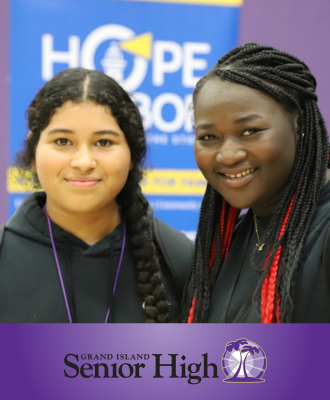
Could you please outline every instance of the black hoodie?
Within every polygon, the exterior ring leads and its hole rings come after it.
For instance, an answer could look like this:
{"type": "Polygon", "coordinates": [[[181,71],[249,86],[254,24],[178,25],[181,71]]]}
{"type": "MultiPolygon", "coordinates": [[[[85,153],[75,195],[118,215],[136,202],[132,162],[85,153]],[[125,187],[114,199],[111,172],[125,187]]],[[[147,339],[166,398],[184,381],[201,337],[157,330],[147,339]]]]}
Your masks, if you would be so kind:
{"type": "MultiPolygon", "coordinates": [[[[28,197],[7,224],[0,252],[0,322],[48,322],[65,323],[69,321],[52,247],[46,218],[43,209],[46,198],[45,193],[39,192],[28,197]]],[[[59,262],[67,295],[73,315],[74,322],[87,322],[104,323],[109,305],[109,292],[114,282],[122,244],[122,224],[94,245],[90,246],[52,222],[52,230],[59,262]]],[[[165,253],[165,257],[161,257],[161,272],[170,304],[170,314],[172,322],[179,319],[182,292],[185,281],[188,277],[193,255],[193,244],[185,236],[161,222],[154,219],[154,227],[161,226],[160,231],[165,232],[167,238],[171,238],[173,245],[165,249],[160,245],[160,253],[165,253]],[[179,268],[173,266],[165,252],[173,252],[174,260],[180,252],[179,268]]],[[[111,300],[110,322],[144,322],[146,315],[142,307],[144,300],[137,287],[137,276],[129,241],[127,240],[122,264],[115,293],[111,300]]]]}
{"type": "MultiPolygon", "coordinates": [[[[293,311],[291,322],[296,323],[330,323],[330,267],[329,248],[326,253],[326,249],[330,244],[329,236],[330,222],[330,181],[323,187],[319,202],[303,246],[299,266],[294,276],[293,311]]],[[[256,323],[261,322],[260,311],[251,300],[256,288],[259,276],[258,272],[251,267],[251,261],[255,247],[259,240],[256,235],[253,214],[250,210],[243,218],[235,234],[230,250],[217,279],[211,296],[208,322],[223,322],[256,323]]],[[[260,236],[266,234],[271,217],[266,217],[258,221],[260,236]]],[[[258,261],[258,254],[254,260],[258,261]]],[[[262,252],[259,257],[263,256],[262,252]]]]}

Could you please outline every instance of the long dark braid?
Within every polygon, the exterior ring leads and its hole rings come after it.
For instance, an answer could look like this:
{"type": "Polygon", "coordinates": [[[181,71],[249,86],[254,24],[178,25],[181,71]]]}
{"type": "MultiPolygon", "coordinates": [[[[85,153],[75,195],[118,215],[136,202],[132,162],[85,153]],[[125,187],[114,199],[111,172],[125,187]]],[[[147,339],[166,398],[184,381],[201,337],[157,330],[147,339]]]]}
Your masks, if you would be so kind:
{"type": "Polygon", "coordinates": [[[195,248],[195,256],[189,283],[185,292],[183,299],[183,311],[186,316],[188,322],[202,322],[206,320],[210,294],[221,267],[227,255],[235,225],[240,211],[232,208],[208,183],[201,207],[200,218],[196,237],[195,248]]]}
{"type": "Polygon", "coordinates": [[[144,307],[147,317],[145,322],[158,322],[160,323],[169,322],[168,305],[166,297],[165,289],[160,277],[159,261],[153,239],[150,223],[150,219],[147,215],[147,211],[149,207],[149,203],[142,193],[140,186],[133,177],[134,171],[124,188],[117,198],[118,202],[121,206],[122,215],[126,222],[127,226],[128,236],[132,247],[138,273],[138,289],[145,297],[144,307]]]}
{"type": "Polygon", "coordinates": [[[17,164],[20,168],[31,170],[36,187],[40,186],[36,171],[31,169],[31,164],[35,157],[35,151],[42,131],[48,124],[55,111],[67,101],[78,103],[91,101],[108,107],[124,134],[130,149],[133,166],[129,173],[127,181],[121,192],[117,197],[117,201],[121,209],[121,213],[126,223],[128,238],[131,244],[138,273],[138,287],[144,298],[144,307],[146,315],[146,322],[169,322],[169,309],[164,287],[161,281],[159,261],[152,233],[152,220],[147,214],[149,205],[147,200],[142,194],[140,185],[143,175],[143,165],[146,153],[146,141],[141,116],[137,107],[117,82],[103,73],[82,68],[72,68],[61,72],[48,82],[37,94],[27,111],[28,125],[32,134],[26,141],[25,149],[18,155],[17,164]]]}
{"type": "MultiPolygon", "coordinates": [[[[260,311],[262,322],[290,322],[292,318],[296,274],[303,245],[319,200],[329,162],[329,140],[325,123],[317,105],[316,81],[306,64],[295,57],[273,48],[253,43],[249,43],[234,49],[225,55],[209,73],[198,82],[194,93],[193,100],[195,105],[199,93],[205,82],[212,79],[221,79],[248,86],[261,91],[273,98],[289,111],[295,109],[299,111],[301,131],[297,146],[293,168],[282,198],[273,216],[267,231],[271,233],[268,248],[259,269],[260,276],[254,297],[254,303],[260,311]]],[[[184,298],[184,308],[187,319],[190,311],[191,321],[200,322],[206,321],[209,299],[205,296],[209,294],[212,283],[207,279],[200,280],[200,277],[206,275],[210,258],[210,246],[216,235],[214,217],[216,212],[209,209],[217,209],[221,215],[225,206],[221,201],[215,201],[216,196],[210,194],[216,191],[208,186],[205,197],[212,199],[201,211],[197,237],[196,255],[189,286],[184,298]],[[201,241],[201,236],[206,238],[201,241]]],[[[217,275],[225,257],[218,256],[218,265],[214,266],[217,275]]],[[[220,254],[224,250],[221,242],[215,251],[220,254]]],[[[230,230],[230,226],[225,226],[224,230],[230,230]]]]}

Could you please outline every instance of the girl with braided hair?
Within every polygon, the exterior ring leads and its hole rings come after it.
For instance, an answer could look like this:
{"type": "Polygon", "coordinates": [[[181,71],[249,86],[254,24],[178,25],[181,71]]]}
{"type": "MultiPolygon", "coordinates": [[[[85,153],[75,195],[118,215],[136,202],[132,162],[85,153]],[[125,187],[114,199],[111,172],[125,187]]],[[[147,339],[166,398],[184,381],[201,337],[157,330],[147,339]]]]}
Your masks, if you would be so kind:
{"type": "Polygon", "coordinates": [[[29,170],[36,185],[44,191],[35,192],[25,200],[5,227],[0,254],[0,322],[172,322],[179,318],[183,286],[192,263],[192,243],[182,234],[154,218],[140,187],[143,163],[146,152],[145,135],[140,114],[137,107],[119,84],[103,73],[79,68],[61,71],[39,91],[27,111],[29,134],[19,160],[20,167],[29,170]]]}
{"type": "Polygon", "coordinates": [[[325,124],[317,105],[316,80],[304,63],[291,55],[268,46],[249,43],[234,49],[220,59],[214,68],[197,83],[193,97],[195,128],[195,155],[197,163],[208,183],[202,204],[196,241],[195,258],[188,286],[184,296],[184,314],[187,322],[257,322],[268,323],[291,322],[330,322],[330,256],[330,233],[327,237],[330,225],[329,140],[325,124]],[[239,217],[241,209],[248,209],[247,213],[239,217]]]}

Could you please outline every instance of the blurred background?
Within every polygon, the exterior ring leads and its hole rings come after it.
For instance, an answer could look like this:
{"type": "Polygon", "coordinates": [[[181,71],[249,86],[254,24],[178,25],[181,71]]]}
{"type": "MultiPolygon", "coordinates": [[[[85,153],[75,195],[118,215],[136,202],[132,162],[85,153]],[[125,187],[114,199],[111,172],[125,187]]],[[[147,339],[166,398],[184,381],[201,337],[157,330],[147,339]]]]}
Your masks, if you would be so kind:
{"type": "Polygon", "coordinates": [[[79,66],[102,70],[122,83],[140,107],[146,129],[149,151],[147,166],[150,170],[143,183],[143,188],[158,217],[194,238],[197,226],[199,209],[205,183],[194,162],[190,103],[192,91],[198,79],[210,69],[222,55],[237,45],[252,41],[273,46],[293,54],[307,63],[318,82],[319,105],[329,127],[330,121],[329,93],[330,89],[330,43],[329,34],[330,0],[161,0],[157,1],[101,0],[0,0],[0,46],[2,54],[0,61],[0,94],[1,100],[0,117],[1,135],[0,158],[0,223],[5,222],[28,194],[12,165],[16,152],[21,148],[27,133],[25,111],[38,90],[59,71],[65,68],[79,66]]]}

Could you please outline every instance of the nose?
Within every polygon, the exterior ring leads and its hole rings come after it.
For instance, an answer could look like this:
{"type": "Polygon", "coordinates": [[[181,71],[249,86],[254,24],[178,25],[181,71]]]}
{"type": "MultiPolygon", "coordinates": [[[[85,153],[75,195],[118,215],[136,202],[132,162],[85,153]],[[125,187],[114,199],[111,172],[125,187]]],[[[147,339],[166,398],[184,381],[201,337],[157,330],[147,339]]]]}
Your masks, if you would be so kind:
{"type": "Polygon", "coordinates": [[[216,161],[221,164],[229,166],[234,165],[239,162],[243,161],[247,157],[247,152],[240,142],[235,138],[230,138],[232,139],[227,139],[222,142],[216,156],[216,161]]]}
{"type": "Polygon", "coordinates": [[[83,172],[87,172],[94,169],[95,168],[97,164],[93,151],[91,150],[86,146],[82,146],[76,150],[71,160],[70,164],[72,168],[77,169],[78,169],[83,172]]]}

